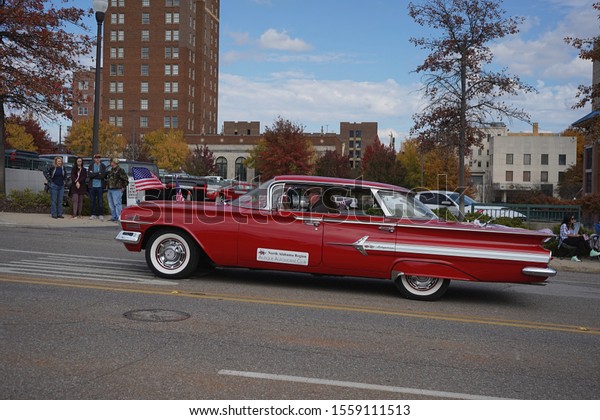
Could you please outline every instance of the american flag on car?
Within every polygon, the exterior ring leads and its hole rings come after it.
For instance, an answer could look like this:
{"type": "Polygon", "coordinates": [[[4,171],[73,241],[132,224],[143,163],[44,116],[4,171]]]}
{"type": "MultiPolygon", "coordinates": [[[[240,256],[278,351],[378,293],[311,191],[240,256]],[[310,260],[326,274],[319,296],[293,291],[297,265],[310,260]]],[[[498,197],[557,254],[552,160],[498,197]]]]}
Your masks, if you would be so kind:
{"type": "Polygon", "coordinates": [[[136,191],[140,191],[150,189],[163,189],[164,186],[158,177],[149,170],[149,169],[141,167],[133,167],[132,170],[136,191]]]}

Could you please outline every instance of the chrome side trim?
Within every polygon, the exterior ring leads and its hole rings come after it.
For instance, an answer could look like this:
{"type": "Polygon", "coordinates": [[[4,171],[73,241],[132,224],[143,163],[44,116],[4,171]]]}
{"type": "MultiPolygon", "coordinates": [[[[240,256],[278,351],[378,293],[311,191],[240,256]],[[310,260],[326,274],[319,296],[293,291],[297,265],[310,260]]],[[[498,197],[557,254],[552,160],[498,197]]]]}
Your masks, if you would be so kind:
{"type": "Polygon", "coordinates": [[[471,258],[497,260],[519,261],[541,263],[548,263],[551,257],[551,253],[546,254],[523,252],[509,251],[456,247],[430,246],[426,245],[404,244],[396,244],[395,252],[400,253],[435,255],[471,258]]]}
{"type": "MultiPolygon", "coordinates": [[[[497,260],[542,263],[548,264],[552,256],[549,250],[547,254],[529,252],[505,251],[486,249],[469,248],[452,246],[440,246],[394,243],[395,242],[369,241],[369,236],[364,236],[355,242],[346,244],[336,243],[330,243],[330,245],[347,246],[352,246],[363,255],[368,255],[369,251],[380,252],[390,252],[402,254],[413,254],[429,256],[461,257],[466,258],[497,260]]],[[[538,274],[542,276],[547,274],[538,274]]]]}
{"type": "Polygon", "coordinates": [[[120,241],[124,243],[134,244],[138,244],[140,242],[142,235],[140,232],[122,231],[120,231],[115,238],[115,240],[120,241]]]}
{"type": "Polygon", "coordinates": [[[522,271],[523,274],[526,275],[544,277],[551,277],[555,276],[558,272],[554,269],[549,267],[548,268],[530,267],[525,267],[522,271]]]}

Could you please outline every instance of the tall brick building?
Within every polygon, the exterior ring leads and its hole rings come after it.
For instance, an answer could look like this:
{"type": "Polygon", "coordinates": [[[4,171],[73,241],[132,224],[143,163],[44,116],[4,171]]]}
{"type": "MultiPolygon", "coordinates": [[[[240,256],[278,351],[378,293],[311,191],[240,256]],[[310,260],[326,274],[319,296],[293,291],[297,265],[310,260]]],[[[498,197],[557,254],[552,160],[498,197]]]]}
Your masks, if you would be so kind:
{"type": "Polygon", "coordinates": [[[110,0],[104,23],[101,98],[102,119],[119,128],[124,136],[139,136],[158,129],[180,129],[186,134],[217,134],[218,108],[219,26],[220,0],[110,0]]]}

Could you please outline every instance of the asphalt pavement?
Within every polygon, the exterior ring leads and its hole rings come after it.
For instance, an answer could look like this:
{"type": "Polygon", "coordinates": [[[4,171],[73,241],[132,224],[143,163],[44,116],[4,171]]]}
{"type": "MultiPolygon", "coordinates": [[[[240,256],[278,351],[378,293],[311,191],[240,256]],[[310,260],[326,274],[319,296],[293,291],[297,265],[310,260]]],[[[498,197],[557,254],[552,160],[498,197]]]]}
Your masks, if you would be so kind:
{"type": "MultiPolygon", "coordinates": [[[[63,219],[53,219],[50,214],[26,213],[0,212],[0,227],[57,228],[99,228],[113,226],[118,224],[109,221],[110,216],[104,216],[104,221],[96,219],[90,220],[89,216],[74,218],[70,215],[65,214],[63,219]]],[[[574,262],[567,258],[562,259],[555,258],[551,261],[550,265],[557,270],[572,271],[586,273],[600,273],[600,259],[586,257],[580,262],[574,262]]]]}

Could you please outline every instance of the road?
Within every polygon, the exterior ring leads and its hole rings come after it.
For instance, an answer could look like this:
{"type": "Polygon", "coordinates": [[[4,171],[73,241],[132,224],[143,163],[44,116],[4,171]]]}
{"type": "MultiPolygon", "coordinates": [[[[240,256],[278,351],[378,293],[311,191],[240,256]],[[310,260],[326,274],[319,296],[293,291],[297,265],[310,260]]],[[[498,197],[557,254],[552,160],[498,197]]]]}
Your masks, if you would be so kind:
{"type": "Polygon", "coordinates": [[[112,224],[104,228],[0,228],[4,240],[0,248],[0,399],[395,399],[599,399],[600,382],[600,275],[560,272],[548,286],[498,285],[454,282],[442,300],[435,302],[419,302],[401,299],[388,281],[225,269],[198,273],[192,278],[175,282],[155,278],[146,267],[143,255],[130,253],[113,240],[118,228],[112,224]]]}

